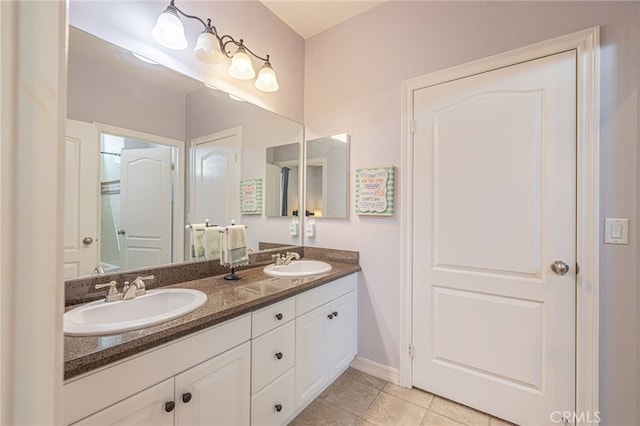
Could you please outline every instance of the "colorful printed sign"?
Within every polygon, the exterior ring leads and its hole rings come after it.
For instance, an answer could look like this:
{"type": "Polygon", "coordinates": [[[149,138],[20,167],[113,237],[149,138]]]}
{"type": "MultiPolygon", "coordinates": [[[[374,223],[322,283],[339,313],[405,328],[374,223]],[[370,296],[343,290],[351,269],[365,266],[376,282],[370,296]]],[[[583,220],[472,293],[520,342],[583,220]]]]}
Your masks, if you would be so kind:
{"type": "Polygon", "coordinates": [[[385,166],[374,168],[362,168],[356,170],[356,214],[361,215],[392,216],[394,211],[394,166],[385,166]]]}
{"type": "Polygon", "coordinates": [[[240,184],[241,208],[241,214],[262,214],[262,179],[252,179],[250,180],[243,180],[240,184]]]}

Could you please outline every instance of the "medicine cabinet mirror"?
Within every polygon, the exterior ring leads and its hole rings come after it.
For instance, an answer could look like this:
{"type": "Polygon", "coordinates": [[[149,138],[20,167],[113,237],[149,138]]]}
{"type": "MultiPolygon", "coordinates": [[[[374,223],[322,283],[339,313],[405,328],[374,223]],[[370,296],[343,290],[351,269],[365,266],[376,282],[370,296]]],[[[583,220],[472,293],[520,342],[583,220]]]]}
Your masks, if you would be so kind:
{"type": "Polygon", "coordinates": [[[305,201],[306,215],[318,218],[343,218],[348,216],[349,153],[350,137],[347,133],[309,140],[306,143],[306,182],[305,201]]]}

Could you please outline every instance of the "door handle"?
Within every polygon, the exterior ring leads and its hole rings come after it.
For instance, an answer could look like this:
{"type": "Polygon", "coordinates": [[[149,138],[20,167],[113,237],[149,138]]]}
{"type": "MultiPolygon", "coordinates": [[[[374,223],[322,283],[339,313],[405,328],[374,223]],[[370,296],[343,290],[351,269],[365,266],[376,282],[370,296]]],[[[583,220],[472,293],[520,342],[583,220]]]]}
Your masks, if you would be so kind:
{"type": "Polygon", "coordinates": [[[87,237],[89,236],[85,237],[84,237],[82,241],[84,245],[91,245],[93,242],[94,241],[92,237],[87,237]]]}
{"type": "Polygon", "coordinates": [[[125,235],[126,233],[126,231],[124,230],[121,230],[117,231],[117,234],[120,235],[125,235]]]}
{"type": "Polygon", "coordinates": [[[566,274],[569,270],[570,269],[569,265],[562,261],[559,260],[555,261],[551,264],[551,270],[558,275],[562,276],[566,274]]]}

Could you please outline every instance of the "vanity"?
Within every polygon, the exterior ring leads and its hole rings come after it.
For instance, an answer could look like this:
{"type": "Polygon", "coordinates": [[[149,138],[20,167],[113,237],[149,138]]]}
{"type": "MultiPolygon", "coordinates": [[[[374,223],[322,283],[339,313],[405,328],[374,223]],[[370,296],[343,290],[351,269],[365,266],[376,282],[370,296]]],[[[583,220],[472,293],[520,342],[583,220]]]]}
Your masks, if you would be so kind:
{"type": "Polygon", "coordinates": [[[267,276],[261,266],[242,271],[243,280],[231,284],[219,275],[167,286],[199,290],[207,293],[208,299],[203,306],[186,316],[147,328],[103,336],[65,336],[65,381],[63,389],[64,424],[134,424],[167,425],[195,424],[210,425],[277,425],[289,422],[345,370],[356,355],[357,335],[357,262],[326,260],[332,267],[330,273],[304,278],[278,278],[267,276]]]}

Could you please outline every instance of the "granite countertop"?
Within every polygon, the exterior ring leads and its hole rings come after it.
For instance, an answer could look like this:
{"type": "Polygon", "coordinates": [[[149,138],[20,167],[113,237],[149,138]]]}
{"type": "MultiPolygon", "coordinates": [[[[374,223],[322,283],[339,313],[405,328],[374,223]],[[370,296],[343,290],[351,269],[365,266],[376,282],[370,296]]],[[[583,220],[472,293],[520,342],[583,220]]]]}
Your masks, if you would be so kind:
{"type": "Polygon", "coordinates": [[[152,348],[271,304],[361,270],[357,263],[343,263],[328,259],[321,259],[332,265],[331,272],[319,276],[296,279],[271,278],[263,273],[263,266],[243,270],[239,273],[243,278],[238,281],[225,281],[221,275],[166,286],[162,288],[186,288],[200,290],[207,294],[208,300],[204,305],[188,315],[157,325],[118,334],[99,336],[64,336],[64,380],[152,348]]]}

